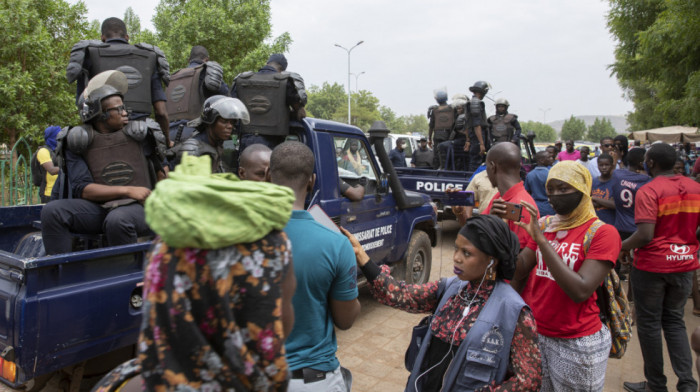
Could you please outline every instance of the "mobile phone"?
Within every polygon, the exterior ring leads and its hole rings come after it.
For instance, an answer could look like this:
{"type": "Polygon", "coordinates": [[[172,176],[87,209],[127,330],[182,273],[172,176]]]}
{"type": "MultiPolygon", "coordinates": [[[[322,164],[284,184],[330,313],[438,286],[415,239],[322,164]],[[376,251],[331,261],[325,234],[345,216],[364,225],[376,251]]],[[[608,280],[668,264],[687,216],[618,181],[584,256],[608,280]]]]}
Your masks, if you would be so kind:
{"type": "Polygon", "coordinates": [[[522,205],[508,202],[503,203],[506,207],[506,212],[501,217],[509,220],[516,221],[516,222],[520,221],[522,214],[522,205]]]}
{"type": "Polygon", "coordinates": [[[444,204],[451,206],[474,206],[475,200],[474,193],[471,191],[458,191],[454,192],[447,192],[447,197],[444,204]]]}

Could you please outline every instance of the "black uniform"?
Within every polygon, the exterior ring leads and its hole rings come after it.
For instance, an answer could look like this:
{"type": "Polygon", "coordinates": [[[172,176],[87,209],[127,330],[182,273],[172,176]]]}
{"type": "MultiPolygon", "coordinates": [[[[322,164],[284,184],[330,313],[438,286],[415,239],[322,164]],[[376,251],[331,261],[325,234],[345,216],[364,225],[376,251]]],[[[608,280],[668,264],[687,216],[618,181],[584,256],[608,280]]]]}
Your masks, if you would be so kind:
{"type": "MultiPolygon", "coordinates": [[[[449,105],[445,103],[438,105],[434,105],[429,108],[427,116],[429,119],[429,139],[432,140],[434,148],[438,148],[441,143],[449,140],[452,131],[455,123],[456,115],[456,111],[449,105]]],[[[442,165],[440,154],[434,154],[433,167],[436,169],[442,165]]]]}
{"type": "Polygon", "coordinates": [[[468,139],[470,143],[468,171],[473,172],[481,165],[485,157],[485,155],[480,154],[480,144],[476,134],[476,127],[481,125],[482,140],[485,142],[485,151],[490,147],[488,135],[488,124],[485,112],[485,107],[484,102],[474,95],[468,104],[466,116],[466,126],[468,135],[468,139]]]}
{"type": "MultiPolygon", "coordinates": [[[[297,112],[291,111],[293,106],[302,105],[301,111],[306,103],[306,94],[301,77],[293,78],[289,72],[279,72],[272,65],[265,65],[255,74],[248,72],[239,75],[234,82],[230,97],[241,99],[248,109],[251,116],[250,123],[243,126],[241,137],[239,152],[243,151],[247,146],[259,143],[273,149],[284,141],[289,133],[289,120],[297,118],[297,112]],[[258,101],[261,94],[252,94],[248,96],[246,89],[248,84],[247,79],[252,79],[256,75],[267,75],[270,80],[262,83],[268,85],[267,91],[270,96],[265,97],[265,102],[258,101]],[[257,114],[261,110],[255,110],[255,106],[268,106],[262,114],[257,114]],[[280,92],[268,86],[278,81],[280,92]],[[285,79],[284,86],[279,82],[285,79]]],[[[259,87],[253,82],[252,89],[259,87]]]]}
{"type": "Polygon", "coordinates": [[[109,246],[136,243],[137,237],[152,234],[145,220],[143,205],[132,199],[117,199],[99,203],[81,198],[85,187],[93,183],[117,186],[140,186],[152,189],[156,179],[156,168],[163,165],[162,159],[157,157],[153,135],[149,132],[134,136],[123,129],[112,133],[102,134],[96,132],[88,125],[72,128],[69,132],[88,132],[91,136],[91,142],[82,153],[68,145],[65,152],[66,174],[73,198],[50,201],[41,211],[42,235],[47,255],[71,252],[73,233],[96,234],[103,233],[109,246]]]}
{"type": "Polygon", "coordinates": [[[521,127],[517,119],[517,115],[508,113],[507,112],[503,114],[496,114],[489,117],[488,121],[491,131],[491,142],[493,143],[509,141],[519,145],[519,138],[522,132],[521,127]]]}

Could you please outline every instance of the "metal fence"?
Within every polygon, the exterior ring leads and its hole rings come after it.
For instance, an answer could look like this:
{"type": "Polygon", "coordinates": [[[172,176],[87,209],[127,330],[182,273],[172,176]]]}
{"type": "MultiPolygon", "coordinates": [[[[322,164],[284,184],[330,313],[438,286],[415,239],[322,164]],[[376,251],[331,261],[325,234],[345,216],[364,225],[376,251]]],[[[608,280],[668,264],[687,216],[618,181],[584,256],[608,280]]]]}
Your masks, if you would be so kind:
{"type": "Polygon", "coordinates": [[[34,186],[31,180],[31,167],[30,160],[33,154],[30,143],[22,136],[9,151],[4,144],[0,149],[0,206],[7,206],[37,204],[40,203],[39,192],[38,187],[34,186]]]}

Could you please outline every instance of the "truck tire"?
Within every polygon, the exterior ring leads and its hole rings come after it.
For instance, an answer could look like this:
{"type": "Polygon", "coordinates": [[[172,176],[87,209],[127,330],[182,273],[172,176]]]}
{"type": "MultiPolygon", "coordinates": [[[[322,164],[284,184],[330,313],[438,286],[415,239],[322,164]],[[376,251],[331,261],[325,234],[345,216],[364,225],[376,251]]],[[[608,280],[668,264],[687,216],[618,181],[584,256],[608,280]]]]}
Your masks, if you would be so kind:
{"type": "Polygon", "coordinates": [[[420,284],[427,283],[430,277],[432,257],[432,249],[430,240],[428,236],[424,231],[418,230],[414,230],[406,254],[405,258],[395,264],[392,272],[392,276],[397,279],[402,280],[409,284],[420,284]]]}

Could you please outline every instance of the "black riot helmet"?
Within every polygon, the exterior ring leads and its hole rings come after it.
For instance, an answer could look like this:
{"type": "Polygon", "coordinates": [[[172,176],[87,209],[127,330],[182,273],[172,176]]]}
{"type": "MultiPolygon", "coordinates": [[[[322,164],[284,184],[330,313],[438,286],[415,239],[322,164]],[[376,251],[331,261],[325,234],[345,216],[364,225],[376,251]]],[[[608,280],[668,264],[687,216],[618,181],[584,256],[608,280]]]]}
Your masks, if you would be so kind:
{"type": "Polygon", "coordinates": [[[480,92],[485,96],[488,92],[490,87],[488,83],[484,81],[476,81],[473,86],[469,87],[469,91],[474,92],[472,93],[480,92]]]}
{"type": "Polygon", "coordinates": [[[187,126],[196,127],[202,124],[213,124],[217,119],[219,117],[230,120],[238,120],[245,124],[249,124],[250,120],[250,116],[248,111],[244,104],[239,99],[228,97],[221,95],[216,95],[205,100],[200,118],[193,120],[187,126]]]}
{"type": "Polygon", "coordinates": [[[108,70],[93,77],[88,83],[80,97],[78,105],[82,123],[87,123],[94,119],[101,114],[103,118],[107,118],[102,109],[101,101],[112,96],[119,95],[122,99],[128,90],[128,83],[126,75],[120,71],[112,70],[108,70]]]}
{"type": "Polygon", "coordinates": [[[106,115],[103,110],[101,101],[112,96],[120,96],[123,100],[123,93],[113,86],[107,84],[94,90],[82,101],[82,105],[80,109],[80,118],[83,123],[88,123],[100,115],[105,117],[106,115]]]}

